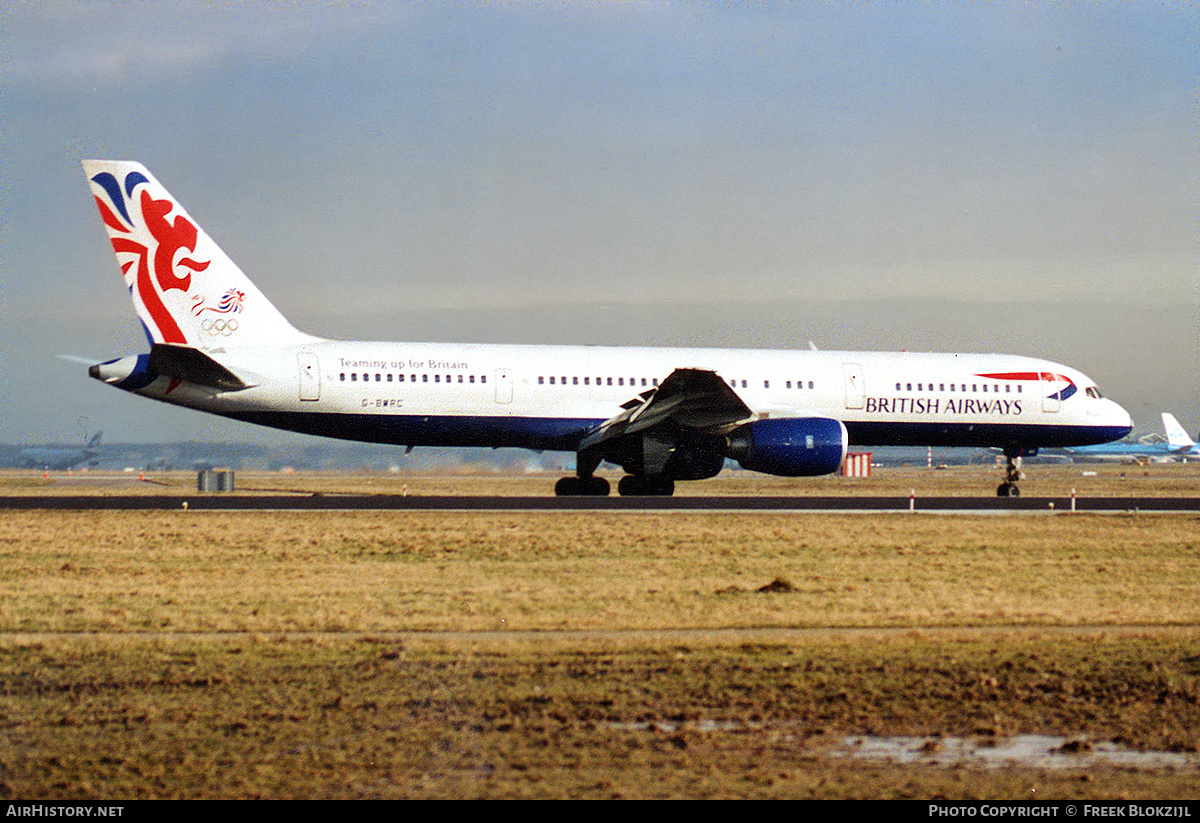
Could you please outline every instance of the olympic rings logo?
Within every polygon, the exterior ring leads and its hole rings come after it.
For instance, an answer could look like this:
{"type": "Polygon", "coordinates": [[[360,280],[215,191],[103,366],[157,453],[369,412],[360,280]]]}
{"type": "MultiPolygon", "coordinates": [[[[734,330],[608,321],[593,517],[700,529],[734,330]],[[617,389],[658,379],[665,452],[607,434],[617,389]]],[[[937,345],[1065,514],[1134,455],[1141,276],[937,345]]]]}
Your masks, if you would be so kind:
{"type": "Polygon", "coordinates": [[[238,321],[235,319],[205,319],[201,324],[202,330],[212,336],[229,336],[238,329],[238,321]]]}

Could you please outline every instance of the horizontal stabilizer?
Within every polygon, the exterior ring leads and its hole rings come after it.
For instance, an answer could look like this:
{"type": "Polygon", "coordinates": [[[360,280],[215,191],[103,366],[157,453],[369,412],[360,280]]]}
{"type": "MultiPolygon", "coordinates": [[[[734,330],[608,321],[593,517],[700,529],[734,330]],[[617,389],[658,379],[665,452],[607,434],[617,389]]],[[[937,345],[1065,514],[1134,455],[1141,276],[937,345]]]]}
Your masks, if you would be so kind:
{"type": "Polygon", "coordinates": [[[154,344],[150,352],[148,365],[151,370],[165,376],[176,378],[184,382],[225,391],[236,391],[245,389],[251,386],[228,369],[200,350],[191,347],[168,344],[154,344]]]}

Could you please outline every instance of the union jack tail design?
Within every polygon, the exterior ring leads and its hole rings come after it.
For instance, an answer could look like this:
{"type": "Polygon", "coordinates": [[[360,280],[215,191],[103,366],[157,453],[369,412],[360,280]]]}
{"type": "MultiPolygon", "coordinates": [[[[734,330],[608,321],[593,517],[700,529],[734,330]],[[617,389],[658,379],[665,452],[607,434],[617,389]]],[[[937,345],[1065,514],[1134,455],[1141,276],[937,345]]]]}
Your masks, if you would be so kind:
{"type": "Polygon", "coordinates": [[[278,311],[144,167],[131,161],[83,160],[83,166],[103,222],[140,320],[151,342],[184,345],[202,349],[223,349],[262,345],[306,343],[314,339],[294,329],[278,311]]]}

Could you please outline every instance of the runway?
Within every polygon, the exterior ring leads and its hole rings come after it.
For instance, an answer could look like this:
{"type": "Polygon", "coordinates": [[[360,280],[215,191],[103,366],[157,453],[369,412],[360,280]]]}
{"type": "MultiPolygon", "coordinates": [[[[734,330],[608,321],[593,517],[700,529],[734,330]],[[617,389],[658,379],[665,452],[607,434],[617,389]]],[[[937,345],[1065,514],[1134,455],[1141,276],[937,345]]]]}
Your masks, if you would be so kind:
{"type": "Polygon", "coordinates": [[[763,496],[587,497],[363,495],[322,494],[256,495],[218,493],[183,495],[33,495],[0,497],[0,510],[117,511],[121,510],[278,511],[360,510],[505,512],[510,511],[558,511],[835,512],[955,512],[1018,513],[1079,512],[1200,512],[1200,497],[1063,497],[831,496],[763,496]]]}

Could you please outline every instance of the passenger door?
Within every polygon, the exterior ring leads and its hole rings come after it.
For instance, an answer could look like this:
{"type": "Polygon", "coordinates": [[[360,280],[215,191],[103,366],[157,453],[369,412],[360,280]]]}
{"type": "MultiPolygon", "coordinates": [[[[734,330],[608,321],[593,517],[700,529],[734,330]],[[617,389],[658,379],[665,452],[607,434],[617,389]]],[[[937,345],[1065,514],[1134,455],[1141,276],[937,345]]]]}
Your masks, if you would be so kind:
{"type": "Polygon", "coordinates": [[[318,359],[315,353],[305,351],[298,353],[299,379],[299,400],[304,401],[318,401],[320,396],[320,375],[318,359]]]}
{"type": "Polygon", "coordinates": [[[497,369],[495,372],[495,398],[497,403],[502,404],[511,404],[513,395],[513,378],[511,370],[507,369],[497,369]]]}
{"type": "Polygon", "coordinates": [[[845,363],[843,367],[845,386],[846,409],[863,409],[865,401],[865,390],[861,364],[845,363]]]}

